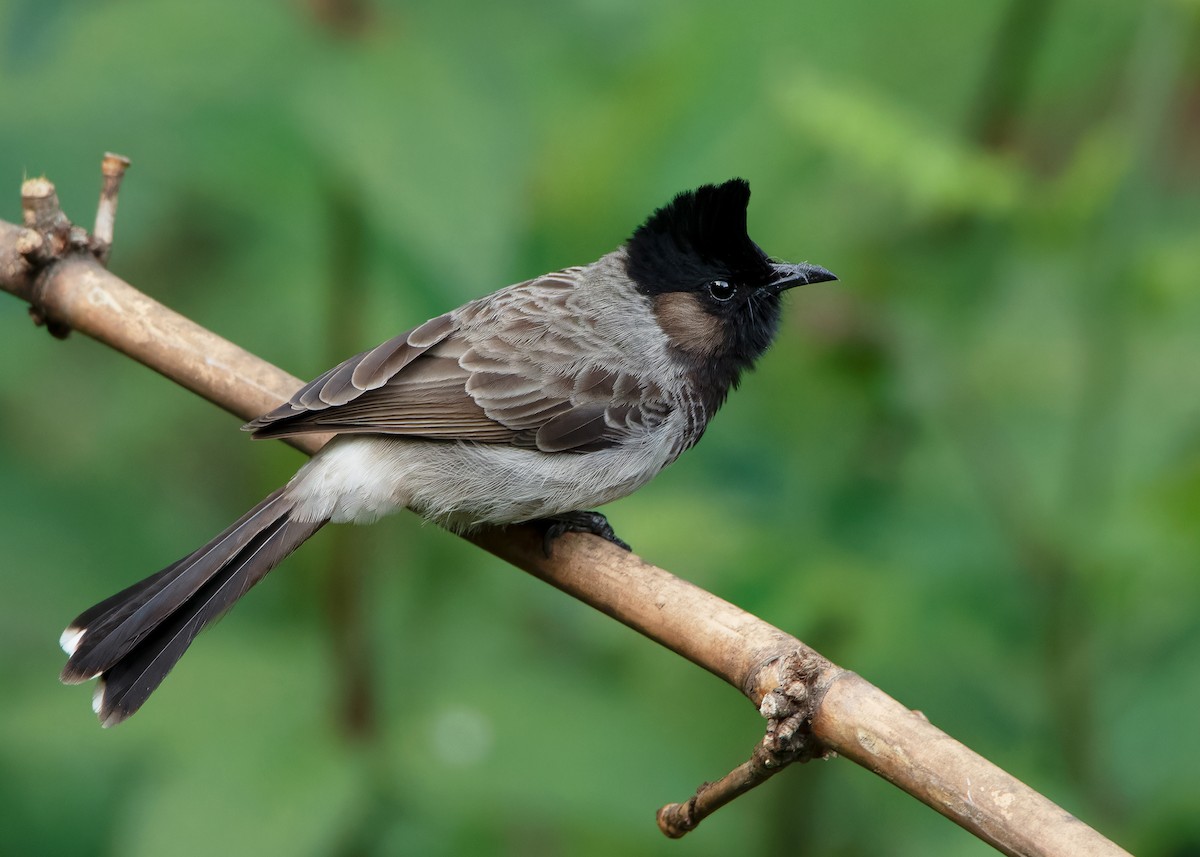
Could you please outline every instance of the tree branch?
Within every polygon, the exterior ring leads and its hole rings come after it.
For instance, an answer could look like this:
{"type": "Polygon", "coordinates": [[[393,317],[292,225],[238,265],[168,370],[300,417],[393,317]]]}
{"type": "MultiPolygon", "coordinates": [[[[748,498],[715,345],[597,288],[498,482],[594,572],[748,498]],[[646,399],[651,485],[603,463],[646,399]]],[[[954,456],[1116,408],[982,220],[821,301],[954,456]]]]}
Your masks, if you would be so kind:
{"type": "MultiPolygon", "coordinates": [[[[838,667],[795,638],[731,604],[592,535],[569,534],[555,542],[552,557],[544,556],[541,532],[523,525],[481,530],[467,537],[475,544],[612,617],[720,677],[748,697],[768,721],[768,732],[747,762],[716,783],[703,785],[691,800],[660,809],[659,826],[671,837],[684,834],[715,809],[792,763],[837,753],[878,774],[1008,855],[1125,855],[1125,851],[856,675],[838,667]]],[[[52,184],[39,178],[24,184],[26,228],[0,221],[0,287],[31,304],[31,311],[56,331],[77,330],[115,348],[245,420],[257,416],[289,397],[303,382],[155,302],[104,269],[97,257],[107,254],[107,242],[94,243],[60,213],[52,184]]],[[[329,436],[305,435],[284,440],[304,452],[316,452],[329,436]]]]}

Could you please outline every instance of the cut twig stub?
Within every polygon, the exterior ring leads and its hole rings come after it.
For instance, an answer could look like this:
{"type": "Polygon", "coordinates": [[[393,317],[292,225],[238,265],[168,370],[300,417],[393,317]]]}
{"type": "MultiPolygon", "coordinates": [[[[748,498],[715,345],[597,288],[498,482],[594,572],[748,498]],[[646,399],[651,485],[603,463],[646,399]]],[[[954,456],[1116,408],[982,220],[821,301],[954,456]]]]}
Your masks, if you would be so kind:
{"type": "Polygon", "coordinates": [[[109,152],[103,158],[101,169],[103,177],[103,183],[92,238],[91,249],[101,263],[106,265],[113,241],[119,190],[125,172],[131,163],[129,157],[109,152]]]}
{"type": "Polygon", "coordinates": [[[50,258],[60,256],[70,244],[71,223],[61,209],[55,187],[52,182],[44,178],[27,179],[22,186],[22,205],[24,226],[41,234],[45,242],[44,253],[50,258]]]}

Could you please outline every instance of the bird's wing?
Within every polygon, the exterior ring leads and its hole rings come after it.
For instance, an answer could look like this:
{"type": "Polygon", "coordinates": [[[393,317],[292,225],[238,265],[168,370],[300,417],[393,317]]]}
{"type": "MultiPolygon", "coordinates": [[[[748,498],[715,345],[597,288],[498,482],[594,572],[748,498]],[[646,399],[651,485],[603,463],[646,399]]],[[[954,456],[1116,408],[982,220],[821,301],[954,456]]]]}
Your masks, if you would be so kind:
{"type": "Polygon", "coordinates": [[[623,371],[587,324],[576,318],[567,304],[573,281],[563,273],[510,288],[437,318],[336,366],[302,388],[288,402],[245,426],[259,439],[311,432],[394,434],[432,439],[514,444],[551,452],[589,452],[615,445],[662,422],[671,409],[659,386],[638,377],[632,365],[623,371]],[[593,347],[595,360],[580,360],[581,343],[593,347]]]}

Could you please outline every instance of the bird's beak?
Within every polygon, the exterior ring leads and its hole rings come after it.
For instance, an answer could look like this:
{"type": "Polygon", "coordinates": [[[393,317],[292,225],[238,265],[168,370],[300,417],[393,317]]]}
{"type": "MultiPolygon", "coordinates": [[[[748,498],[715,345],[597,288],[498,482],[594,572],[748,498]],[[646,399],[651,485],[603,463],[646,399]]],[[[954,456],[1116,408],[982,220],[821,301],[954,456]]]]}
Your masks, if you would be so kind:
{"type": "Polygon", "coordinates": [[[794,287],[817,282],[834,281],[838,279],[833,273],[820,266],[804,263],[799,264],[777,263],[771,263],[775,276],[768,287],[778,292],[794,287]]]}

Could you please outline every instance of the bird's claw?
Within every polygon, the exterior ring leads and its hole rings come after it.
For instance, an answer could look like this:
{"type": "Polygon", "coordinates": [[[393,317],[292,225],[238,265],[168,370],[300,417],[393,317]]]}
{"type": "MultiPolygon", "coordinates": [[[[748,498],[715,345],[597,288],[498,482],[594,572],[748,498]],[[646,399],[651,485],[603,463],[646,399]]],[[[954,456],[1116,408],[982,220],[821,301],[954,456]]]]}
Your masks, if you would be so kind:
{"type": "Polygon", "coordinates": [[[626,551],[631,551],[630,546],[618,537],[604,515],[593,511],[576,511],[543,519],[545,530],[543,538],[543,550],[547,558],[551,556],[554,541],[563,534],[569,532],[590,533],[614,544],[626,551]]]}

